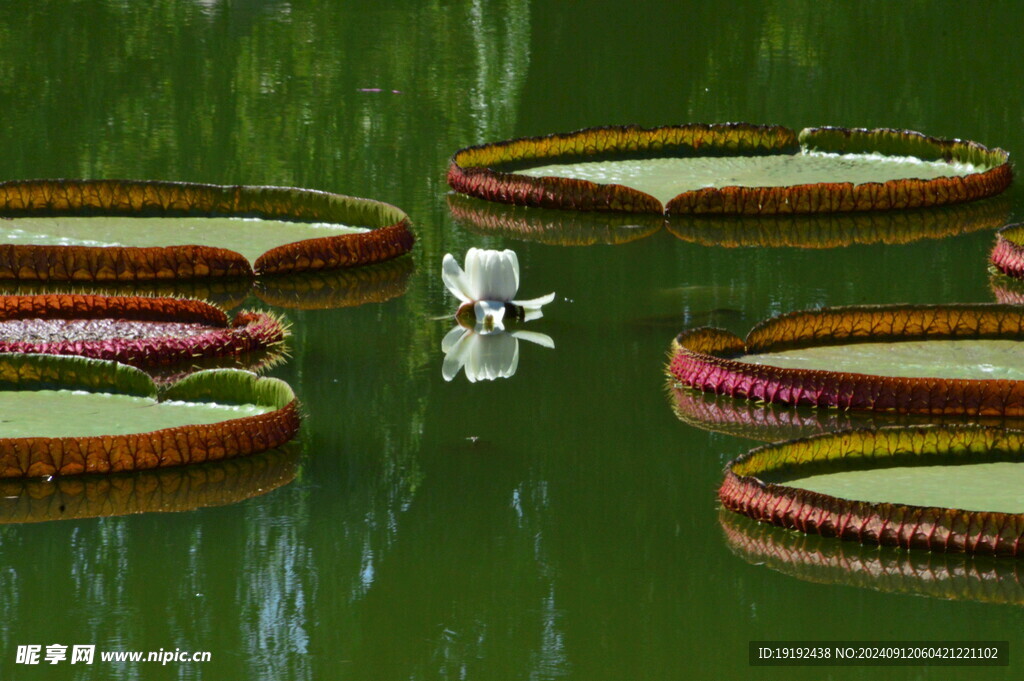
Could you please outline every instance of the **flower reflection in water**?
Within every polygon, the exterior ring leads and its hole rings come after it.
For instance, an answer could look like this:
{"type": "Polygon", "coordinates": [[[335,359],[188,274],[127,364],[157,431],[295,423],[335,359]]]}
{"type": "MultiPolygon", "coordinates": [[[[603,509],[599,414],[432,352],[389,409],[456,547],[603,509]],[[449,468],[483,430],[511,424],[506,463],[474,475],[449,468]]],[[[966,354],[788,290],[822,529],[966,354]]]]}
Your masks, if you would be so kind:
{"type": "Polygon", "coordinates": [[[442,350],[445,354],[442,370],[443,377],[447,381],[453,380],[460,370],[465,368],[465,375],[470,382],[512,377],[517,370],[519,358],[519,340],[524,340],[549,348],[554,348],[554,340],[544,333],[517,330],[509,331],[489,331],[479,325],[473,328],[456,326],[442,339],[442,350]]]}

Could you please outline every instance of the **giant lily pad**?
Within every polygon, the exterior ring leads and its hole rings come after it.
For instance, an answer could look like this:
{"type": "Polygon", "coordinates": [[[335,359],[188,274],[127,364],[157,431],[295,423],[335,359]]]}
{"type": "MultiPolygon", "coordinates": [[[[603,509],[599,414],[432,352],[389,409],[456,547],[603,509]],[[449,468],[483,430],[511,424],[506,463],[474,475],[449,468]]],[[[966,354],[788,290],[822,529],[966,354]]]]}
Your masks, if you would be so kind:
{"type": "Polygon", "coordinates": [[[232,504],[266,494],[291,482],[297,473],[298,452],[293,448],[281,448],[243,457],[177,467],[104,475],[61,476],[50,479],[26,478],[0,478],[0,523],[26,523],[116,516],[155,512],[179,512],[232,504]]]}
{"type": "Polygon", "coordinates": [[[1024,586],[1017,562],[986,556],[910,551],[886,547],[868,546],[784,530],[768,524],[758,523],[728,511],[722,511],[719,518],[729,549],[752,565],[763,566],[806,582],[843,585],[889,593],[911,594],[949,600],[963,600],[987,603],[1024,604],[1024,586]]]}
{"type": "Polygon", "coordinates": [[[136,368],[114,362],[52,355],[0,354],[0,413],[5,414],[0,427],[0,477],[32,477],[141,470],[230,458],[278,447],[295,436],[299,423],[295,397],[287,383],[242,371],[227,369],[198,372],[160,391],[149,376],[136,368]]]}
{"type": "Polygon", "coordinates": [[[1024,555],[1024,499],[1019,492],[1024,475],[1024,431],[982,427],[925,426],[839,432],[756,448],[729,463],[718,495],[725,507],[756,519],[792,529],[866,543],[954,552],[1024,555]]]}
{"type": "Polygon", "coordinates": [[[568,133],[512,140],[465,148],[455,153],[449,165],[448,182],[456,191],[493,201],[522,205],[575,210],[681,214],[735,214],[748,215],[818,213],[917,208],[972,200],[1001,193],[1013,179],[1007,152],[966,141],[937,139],[914,132],[885,129],[808,128],[798,133],[783,127],[733,123],[716,125],[683,125],[648,129],[633,126],[594,128],[568,133]]]}
{"type": "Polygon", "coordinates": [[[24,353],[70,355],[117,361],[139,367],[169,366],[206,358],[244,355],[269,352],[276,357],[288,333],[280,320],[264,312],[242,311],[230,323],[225,313],[217,307],[198,300],[120,296],[51,294],[26,296],[0,296],[0,353],[24,353]]]}
{"type": "Polygon", "coordinates": [[[669,371],[680,383],[711,393],[772,403],[925,414],[965,414],[989,416],[1024,416],[1024,376],[1020,372],[1024,350],[1024,311],[1014,306],[993,304],[936,306],[859,306],[798,312],[767,320],[754,327],[745,341],[724,330],[704,327],[680,333],[673,343],[669,371]]]}
{"type": "Polygon", "coordinates": [[[0,279],[117,282],[279,274],[365,265],[390,259],[410,251],[413,242],[406,215],[394,207],[380,202],[303,189],[273,187],[209,185],[150,181],[97,180],[35,180],[0,183],[0,217],[11,218],[0,222],[0,279]]]}

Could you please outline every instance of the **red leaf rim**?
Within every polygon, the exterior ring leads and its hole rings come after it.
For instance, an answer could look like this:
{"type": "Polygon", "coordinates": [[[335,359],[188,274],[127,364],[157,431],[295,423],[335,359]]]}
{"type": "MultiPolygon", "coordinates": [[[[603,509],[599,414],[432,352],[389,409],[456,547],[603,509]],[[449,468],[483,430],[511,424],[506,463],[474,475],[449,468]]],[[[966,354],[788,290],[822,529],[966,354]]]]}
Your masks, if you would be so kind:
{"type": "Polygon", "coordinates": [[[1015,223],[1004,226],[996,232],[996,242],[990,256],[991,263],[998,271],[1014,279],[1024,279],[1024,223],[1015,223]]]}
{"type": "Polygon", "coordinates": [[[935,305],[855,306],[796,312],[767,320],[754,327],[745,341],[727,331],[705,327],[681,332],[672,343],[668,372],[683,384],[709,393],[769,403],[916,414],[964,414],[978,416],[1024,416],[1024,380],[910,378],[818,370],[792,369],[751,364],[731,359],[740,355],[819,345],[923,339],[1024,339],[1024,311],[1012,305],[989,304],[963,305],[935,305]]]}
{"type": "Polygon", "coordinates": [[[668,214],[773,215],[909,209],[969,201],[1001,193],[1013,179],[1008,153],[998,148],[990,149],[971,141],[930,137],[914,131],[885,129],[808,128],[798,134],[786,127],[736,123],[695,124],[647,128],[632,126],[610,126],[477,145],[459,150],[450,158],[447,181],[455,191],[490,201],[564,210],[668,214]],[[982,161],[990,170],[961,177],[945,177],[928,180],[891,180],[880,183],[818,183],[781,187],[739,187],[709,188],[681,193],[666,205],[648,194],[626,186],[566,178],[532,177],[515,173],[515,166],[611,157],[721,154],[797,153],[801,145],[828,152],[847,153],[874,151],[933,159],[982,161]]]}
{"type": "Polygon", "coordinates": [[[27,319],[94,319],[111,318],[132,321],[174,322],[214,327],[205,333],[179,338],[171,336],[136,339],[116,338],[97,340],[68,340],[40,342],[0,340],[0,353],[17,353],[71,355],[104,360],[112,360],[138,367],[167,366],[204,358],[221,357],[268,350],[277,352],[287,336],[287,331],[280,319],[264,312],[246,311],[238,313],[230,324],[223,310],[203,301],[186,299],[74,294],[46,294],[25,296],[0,296],[0,321],[27,319]]]}
{"type": "Polygon", "coordinates": [[[982,427],[923,426],[910,428],[898,427],[830,433],[756,448],[729,462],[718,496],[724,507],[754,519],[802,532],[870,544],[945,552],[1024,556],[1024,514],[1017,514],[848,500],[778,483],[766,482],[757,476],[782,469],[795,475],[801,468],[830,471],[852,463],[862,467],[869,461],[883,466],[897,458],[902,465],[934,465],[955,459],[1002,460],[1024,454],[1024,431],[982,427]]]}

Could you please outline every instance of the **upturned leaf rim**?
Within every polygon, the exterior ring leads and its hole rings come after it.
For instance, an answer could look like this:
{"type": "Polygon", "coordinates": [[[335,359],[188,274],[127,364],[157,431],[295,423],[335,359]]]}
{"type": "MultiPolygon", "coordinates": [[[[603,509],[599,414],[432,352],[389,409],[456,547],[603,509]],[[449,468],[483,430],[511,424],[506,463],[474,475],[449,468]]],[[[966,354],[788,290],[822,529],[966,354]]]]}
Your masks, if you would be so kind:
{"type": "Polygon", "coordinates": [[[142,370],[117,362],[69,356],[9,353],[0,353],[0,390],[82,390],[167,400],[254,404],[271,409],[265,413],[202,425],[185,425],[145,432],[122,435],[47,437],[0,437],[0,477],[37,477],[134,471],[226,459],[261,452],[281,446],[297,435],[300,420],[297,399],[288,384],[276,378],[260,377],[250,372],[234,369],[213,369],[194,373],[168,386],[160,387],[142,370]]]}
{"type": "Polygon", "coordinates": [[[1024,457],[1024,431],[978,426],[950,426],[928,425],[912,427],[889,427],[828,433],[757,447],[728,462],[717,497],[725,508],[760,521],[806,533],[870,544],[953,553],[970,553],[1013,556],[1024,555],[1024,514],[870,502],[842,498],[761,479],[767,474],[783,472],[798,477],[805,472],[833,471],[847,466],[859,468],[911,465],[949,464],[951,460],[967,463],[1024,457]]]}
{"type": "Polygon", "coordinates": [[[332,222],[371,228],[366,232],[307,239],[271,248],[251,263],[244,256],[230,249],[195,245],[156,247],[111,246],[107,247],[18,244],[0,244],[0,279],[38,281],[133,282],[259,276],[361,266],[392,259],[410,251],[414,241],[408,216],[398,208],[384,202],[304,188],[249,185],[223,185],[153,180],[121,180],[37,179],[0,182],[0,217],[59,216],[235,217],[332,222]]]}
{"type": "Polygon", "coordinates": [[[455,191],[490,201],[565,210],[665,214],[757,215],[822,213],[910,209],[976,200],[1003,192],[1013,180],[1008,152],[967,140],[936,138],[912,130],[823,127],[806,128],[798,132],[782,126],[739,123],[687,124],[647,128],[633,125],[586,128],[572,132],[514,139],[466,147],[455,152],[450,160],[446,180],[455,191]],[[556,177],[532,177],[514,172],[517,168],[536,164],[624,157],[793,154],[804,148],[834,153],[880,153],[986,164],[987,170],[965,176],[942,177],[929,180],[908,179],[869,183],[818,183],[776,187],[741,187],[707,188],[681,193],[664,205],[651,195],[627,186],[556,177]]]}
{"type": "Polygon", "coordinates": [[[907,340],[974,339],[1024,339],[1024,310],[1016,306],[993,303],[980,304],[847,306],[793,312],[758,322],[744,340],[724,329],[704,327],[683,331],[671,342],[668,372],[679,383],[713,394],[768,403],[911,414],[993,416],[1024,416],[1024,381],[999,379],[966,379],[912,378],[845,372],[774,367],[743,362],[733,358],[746,354],[778,351],[810,346],[907,340]]]}

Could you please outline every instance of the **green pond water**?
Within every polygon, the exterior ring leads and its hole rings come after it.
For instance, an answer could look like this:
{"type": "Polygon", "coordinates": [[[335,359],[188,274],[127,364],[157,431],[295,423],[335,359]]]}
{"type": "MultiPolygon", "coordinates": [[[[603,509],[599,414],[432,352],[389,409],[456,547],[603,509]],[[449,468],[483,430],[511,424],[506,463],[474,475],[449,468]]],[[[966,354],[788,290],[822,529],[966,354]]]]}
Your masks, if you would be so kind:
{"type": "MultiPolygon", "coordinates": [[[[951,600],[804,581],[733,555],[722,534],[715,497],[724,463],[757,443],[689,426],[676,418],[665,388],[666,351],[685,326],[712,324],[742,335],[767,316],[829,304],[992,302],[987,263],[996,224],[953,237],[828,249],[710,247],[675,238],[666,229],[620,246],[558,247],[452,220],[444,173],[451,152],[468,145],[600,125],[743,121],[801,127],[823,125],[908,128],[1024,152],[1020,10],[1012,4],[858,2],[681,3],[659,1],[571,3],[517,1],[152,0],[0,4],[0,90],[4,104],[0,178],[129,178],[307,187],[388,201],[411,215],[417,239],[409,284],[360,307],[274,310],[293,325],[289,359],[270,372],[292,384],[302,404],[299,473],[289,485],[237,504],[184,512],[0,527],[0,679],[350,680],[679,679],[1017,679],[1024,670],[1024,608],[969,599],[951,600]],[[449,251],[461,262],[470,246],[515,249],[521,265],[520,296],[558,295],[526,329],[551,336],[555,349],[520,341],[516,375],[490,380],[444,379],[441,346],[457,304],[440,282],[441,258],[449,251]],[[751,668],[746,657],[750,640],[945,640],[962,638],[1011,640],[1011,666],[984,669],[899,667],[751,668]],[[16,664],[18,645],[95,644],[98,651],[210,650],[209,663],[16,664]]],[[[996,223],[1024,219],[1024,191],[1018,181],[995,210],[996,223]]],[[[572,230],[586,229],[588,217],[572,216],[572,230]]],[[[914,227],[894,218],[904,236],[914,227]]]]}
{"type": "Polygon", "coordinates": [[[54,437],[112,435],[139,433],[185,425],[208,424],[265,413],[272,409],[250,404],[231,405],[177,401],[159,402],[152,398],[68,390],[43,390],[39,391],[0,391],[0,437],[54,437]]]}
{"type": "Polygon", "coordinates": [[[191,244],[232,249],[252,262],[272,248],[301,240],[363,232],[367,229],[324,223],[305,223],[247,218],[49,217],[0,220],[0,243],[62,245],[156,247],[191,244]]]}
{"type": "Polygon", "coordinates": [[[905,377],[924,377],[954,379],[999,379],[1024,380],[1024,342],[1012,340],[933,340],[929,341],[905,341],[885,343],[865,343],[831,346],[820,346],[777,352],[746,355],[736,359],[750,363],[787,368],[844,372],[905,377]]]}
{"type": "Polygon", "coordinates": [[[664,204],[684,192],[710,187],[720,188],[730,186],[756,187],[761,186],[788,186],[820,182],[849,182],[854,184],[911,178],[924,179],[965,175],[986,170],[967,164],[923,161],[912,157],[890,157],[879,154],[835,154],[816,152],[748,157],[727,157],[661,158],[550,165],[524,169],[520,174],[538,177],[549,176],[582,179],[604,184],[620,184],[638,189],[655,197],[664,204]]]}
{"type": "Polygon", "coordinates": [[[981,464],[934,466],[913,466],[837,472],[781,481],[788,486],[797,487],[845,499],[878,503],[895,503],[929,507],[954,508],[976,511],[994,511],[1008,513],[1024,513],[1024,496],[1020,492],[1024,479],[1024,464],[1017,462],[992,462],[981,464]]]}

